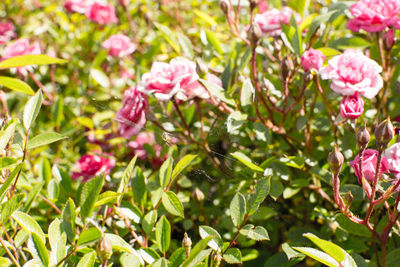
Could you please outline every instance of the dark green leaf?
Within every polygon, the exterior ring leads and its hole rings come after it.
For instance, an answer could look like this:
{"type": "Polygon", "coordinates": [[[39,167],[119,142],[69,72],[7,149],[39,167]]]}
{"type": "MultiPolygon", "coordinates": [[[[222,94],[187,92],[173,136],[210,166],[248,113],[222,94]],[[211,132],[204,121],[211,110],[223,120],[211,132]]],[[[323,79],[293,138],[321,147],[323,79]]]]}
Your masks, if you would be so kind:
{"type": "Polygon", "coordinates": [[[173,160],[170,156],[168,159],[164,161],[164,162],[160,168],[159,175],[159,179],[160,185],[163,189],[167,187],[167,186],[171,180],[172,171],[173,165],[173,160]]]}
{"type": "Polygon", "coordinates": [[[159,220],[156,226],[156,239],[158,247],[163,254],[165,254],[168,250],[170,244],[171,232],[171,227],[168,221],[165,216],[162,216],[159,220]]]}
{"type": "Polygon", "coordinates": [[[137,155],[135,155],[132,159],[128,165],[125,169],[122,176],[117,192],[121,194],[120,198],[118,200],[119,204],[121,202],[122,198],[122,194],[124,194],[126,190],[128,183],[129,180],[133,173],[137,158],[137,155]]]}
{"type": "Polygon", "coordinates": [[[179,199],[178,198],[175,194],[175,193],[171,191],[167,191],[162,194],[162,201],[163,205],[168,212],[172,214],[183,218],[184,217],[184,213],[183,206],[179,199]]]}
{"type": "Polygon", "coordinates": [[[82,188],[80,195],[80,205],[81,211],[80,211],[83,221],[88,217],[90,216],[94,208],[94,205],[103,185],[104,178],[104,174],[94,178],[85,183],[82,188]]]}
{"type": "Polygon", "coordinates": [[[244,196],[240,193],[236,193],[230,204],[230,213],[233,224],[237,227],[241,225],[244,219],[246,212],[246,200],[244,196]]]}
{"type": "Polygon", "coordinates": [[[270,177],[268,178],[260,179],[255,186],[255,193],[251,194],[249,199],[247,203],[247,208],[249,216],[250,215],[254,214],[257,210],[259,206],[264,200],[268,194],[269,193],[270,185],[270,177]]]}
{"type": "Polygon", "coordinates": [[[75,209],[75,205],[72,199],[68,199],[67,203],[66,204],[62,213],[62,227],[66,233],[69,241],[73,242],[75,238],[75,220],[76,216],[75,209]]]}

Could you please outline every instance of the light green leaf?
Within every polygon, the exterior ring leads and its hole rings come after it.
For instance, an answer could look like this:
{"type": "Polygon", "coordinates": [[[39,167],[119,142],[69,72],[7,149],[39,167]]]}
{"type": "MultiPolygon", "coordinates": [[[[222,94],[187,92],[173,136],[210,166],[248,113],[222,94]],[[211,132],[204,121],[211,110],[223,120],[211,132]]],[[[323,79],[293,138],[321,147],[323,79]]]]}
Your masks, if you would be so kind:
{"type": "Polygon", "coordinates": [[[142,221],[142,227],[146,234],[148,235],[152,232],[154,225],[157,220],[157,210],[151,210],[145,215],[142,221]]]}
{"type": "Polygon", "coordinates": [[[99,206],[112,203],[113,204],[119,202],[117,201],[120,195],[120,194],[113,191],[107,191],[99,195],[95,203],[94,207],[99,207],[99,206]]]}
{"type": "Polygon", "coordinates": [[[81,210],[80,211],[83,221],[88,217],[90,216],[93,211],[95,202],[100,192],[103,185],[104,179],[104,175],[100,175],[90,180],[83,185],[80,196],[79,201],[80,199],[80,206],[81,210]]]}
{"type": "Polygon", "coordinates": [[[52,57],[45,55],[25,55],[21,56],[18,56],[7,59],[1,62],[0,63],[0,68],[9,68],[20,67],[30,65],[40,65],[55,64],[66,63],[67,61],[65,60],[52,57]]]}
{"type": "Polygon", "coordinates": [[[211,227],[207,226],[200,226],[199,229],[199,233],[202,239],[204,239],[210,236],[214,237],[208,242],[208,245],[214,250],[219,251],[222,249],[223,243],[222,239],[220,235],[216,230],[211,227]]]}
{"type": "Polygon", "coordinates": [[[14,91],[21,92],[30,95],[34,95],[35,93],[30,86],[26,83],[18,79],[13,78],[4,76],[0,76],[0,85],[10,89],[14,91]]]}
{"type": "Polygon", "coordinates": [[[244,107],[245,107],[252,104],[254,100],[255,92],[255,90],[249,78],[247,78],[243,83],[241,90],[240,101],[241,106],[244,107]]]}
{"type": "Polygon", "coordinates": [[[194,57],[193,46],[189,38],[184,34],[180,32],[177,33],[177,38],[182,49],[184,56],[190,59],[194,57]]]}
{"type": "Polygon", "coordinates": [[[145,261],[150,264],[154,263],[154,262],[160,258],[160,257],[154,249],[150,248],[142,248],[144,249],[140,249],[140,254],[144,261],[145,261]]]}
{"type": "Polygon", "coordinates": [[[340,262],[344,260],[345,258],[345,254],[342,248],[331,242],[321,239],[313,234],[311,233],[302,234],[309,239],[322,250],[325,252],[337,261],[340,262]]]}
{"type": "Polygon", "coordinates": [[[371,46],[372,44],[364,38],[358,37],[344,37],[336,39],[329,43],[329,46],[336,49],[363,49],[371,46]]]}
{"type": "Polygon", "coordinates": [[[98,69],[94,69],[94,68],[90,70],[90,76],[101,86],[105,88],[109,88],[110,86],[110,82],[108,76],[102,71],[98,69]]]}
{"type": "Polygon", "coordinates": [[[168,263],[166,259],[165,258],[161,258],[159,259],[155,262],[153,263],[152,267],[168,267],[168,263]]]}
{"type": "Polygon", "coordinates": [[[77,243],[78,246],[86,246],[95,242],[101,238],[102,236],[102,234],[100,230],[96,227],[92,227],[83,231],[79,236],[77,243]]]}
{"type": "Polygon", "coordinates": [[[123,267],[141,267],[141,263],[140,258],[136,255],[127,253],[123,253],[120,257],[120,262],[122,266],[123,267]]]}
{"type": "Polygon", "coordinates": [[[237,227],[241,225],[243,222],[246,212],[246,200],[244,196],[240,193],[236,193],[230,204],[230,213],[233,224],[237,227]]]}
{"type": "Polygon", "coordinates": [[[216,84],[205,80],[203,79],[199,79],[199,80],[211,94],[220,100],[230,105],[235,106],[235,102],[227,93],[223,88],[216,84]]]}
{"type": "Polygon", "coordinates": [[[33,203],[42,189],[45,183],[45,181],[43,181],[35,185],[29,193],[27,197],[27,199],[25,203],[23,211],[26,213],[28,213],[33,203]]]}
{"type": "Polygon", "coordinates": [[[1,185],[0,192],[0,203],[1,203],[7,191],[11,185],[18,174],[21,170],[23,163],[20,163],[10,174],[6,181],[1,185]]]}
{"type": "Polygon", "coordinates": [[[125,193],[128,182],[130,177],[132,177],[137,158],[137,155],[135,155],[129,163],[127,167],[125,169],[122,176],[117,192],[121,194],[121,195],[118,200],[118,203],[120,203],[122,199],[123,194],[125,193]]]}
{"type": "Polygon", "coordinates": [[[229,154],[231,154],[231,155],[245,165],[249,168],[254,171],[256,171],[260,173],[264,173],[264,169],[258,166],[253,163],[252,163],[251,159],[241,152],[237,151],[229,154]]]}
{"type": "Polygon", "coordinates": [[[222,46],[220,41],[217,37],[215,33],[209,30],[205,30],[206,37],[208,41],[213,47],[218,54],[223,55],[223,51],[222,46]]]}
{"type": "Polygon", "coordinates": [[[17,194],[13,196],[10,200],[3,202],[0,206],[1,213],[0,214],[0,225],[4,225],[8,220],[12,213],[19,208],[19,207],[22,203],[22,201],[25,197],[25,194],[21,193],[22,194],[17,194]]]}
{"type": "Polygon", "coordinates": [[[182,204],[178,198],[175,194],[175,193],[171,191],[167,191],[162,194],[162,203],[166,210],[173,215],[175,215],[184,218],[184,209],[182,204]]]}
{"type": "Polygon", "coordinates": [[[55,132],[46,132],[48,133],[43,133],[36,136],[29,140],[27,148],[30,149],[50,144],[58,141],[64,139],[68,138],[68,136],[65,136],[55,132]]]}
{"type": "Polygon", "coordinates": [[[198,155],[187,154],[189,155],[186,155],[178,162],[173,170],[171,178],[171,180],[174,180],[184,169],[188,167],[191,163],[197,156],[198,155]]]}
{"type": "Polygon", "coordinates": [[[95,263],[96,256],[96,252],[94,251],[91,252],[86,254],[85,254],[78,263],[77,266],[78,267],[93,267],[95,263]]]}
{"type": "Polygon", "coordinates": [[[172,171],[173,165],[173,161],[172,157],[169,157],[168,159],[164,161],[164,162],[160,168],[159,175],[159,179],[160,185],[163,189],[167,187],[171,180],[172,171]]]}
{"type": "Polygon", "coordinates": [[[123,239],[120,236],[113,234],[106,233],[104,236],[110,243],[112,246],[113,250],[126,252],[131,253],[136,253],[130,245],[123,239]]]}
{"type": "Polygon", "coordinates": [[[269,236],[267,231],[264,227],[260,226],[256,226],[255,228],[250,230],[247,236],[251,239],[258,241],[267,240],[269,240],[269,236]]]}
{"type": "Polygon", "coordinates": [[[67,249],[66,244],[67,238],[66,234],[62,229],[61,222],[57,217],[50,225],[48,231],[48,236],[50,244],[51,251],[50,256],[50,265],[56,265],[60,260],[66,256],[66,251],[67,249]]]}
{"type": "Polygon", "coordinates": [[[217,23],[214,19],[214,18],[209,15],[208,14],[203,12],[198,9],[194,9],[196,10],[193,10],[194,14],[196,14],[199,18],[205,22],[206,22],[212,26],[216,25],[217,23]]]}
{"type": "Polygon", "coordinates": [[[310,257],[321,263],[322,263],[330,267],[338,267],[339,265],[332,257],[325,253],[316,249],[308,247],[293,247],[293,248],[310,257]]]}
{"type": "Polygon", "coordinates": [[[32,124],[35,120],[38,114],[41,107],[42,101],[42,94],[41,90],[38,90],[34,96],[30,97],[30,98],[26,104],[24,109],[23,116],[23,123],[26,130],[29,130],[32,124]]]}
{"type": "Polygon", "coordinates": [[[173,31],[169,28],[168,27],[158,23],[154,22],[154,24],[160,32],[161,34],[164,38],[173,48],[179,55],[180,52],[180,48],[178,44],[178,42],[173,31]]]}
{"type": "Polygon", "coordinates": [[[0,151],[3,151],[6,147],[11,138],[14,134],[16,126],[19,124],[19,121],[15,121],[11,123],[10,123],[4,131],[4,132],[1,133],[0,140],[0,151]]]}
{"type": "Polygon", "coordinates": [[[131,182],[131,186],[133,195],[134,201],[139,207],[143,207],[145,205],[146,199],[147,194],[146,193],[147,191],[145,178],[140,168],[136,167],[132,176],[131,182]]]}
{"type": "Polygon", "coordinates": [[[50,200],[57,200],[58,196],[59,196],[59,192],[60,190],[58,182],[54,179],[53,179],[48,183],[47,190],[48,196],[50,200]]]}
{"type": "Polygon", "coordinates": [[[32,243],[28,242],[28,247],[32,255],[36,255],[40,260],[43,264],[43,265],[47,267],[49,264],[49,254],[47,250],[44,242],[46,242],[41,239],[40,235],[39,237],[35,232],[32,232],[31,235],[32,239],[32,243]]]}
{"type": "Polygon", "coordinates": [[[255,186],[255,193],[251,194],[249,199],[247,203],[247,208],[249,216],[250,215],[254,214],[257,210],[259,206],[264,200],[268,194],[269,193],[270,185],[270,177],[268,178],[260,179],[255,186]]]}
{"type": "Polygon", "coordinates": [[[229,248],[223,255],[223,257],[226,262],[230,264],[238,264],[242,263],[242,258],[241,251],[237,248],[229,248]]]}
{"type": "Polygon", "coordinates": [[[227,123],[227,129],[228,133],[233,134],[237,134],[237,132],[236,131],[246,122],[248,115],[243,113],[239,111],[235,111],[228,115],[226,125],[227,123]]]}
{"type": "Polygon", "coordinates": [[[30,233],[35,233],[41,240],[44,244],[46,242],[46,238],[41,228],[37,222],[29,215],[23,212],[19,211],[15,211],[11,216],[23,229],[30,233]]]}
{"type": "Polygon", "coordinates": [[[156,239],[158,247],[163,254],[165,254],[168,250],[170,244],[171,234],[171,228],[170,224],[164,215],[159,220],[156,226],[156,239]]]}

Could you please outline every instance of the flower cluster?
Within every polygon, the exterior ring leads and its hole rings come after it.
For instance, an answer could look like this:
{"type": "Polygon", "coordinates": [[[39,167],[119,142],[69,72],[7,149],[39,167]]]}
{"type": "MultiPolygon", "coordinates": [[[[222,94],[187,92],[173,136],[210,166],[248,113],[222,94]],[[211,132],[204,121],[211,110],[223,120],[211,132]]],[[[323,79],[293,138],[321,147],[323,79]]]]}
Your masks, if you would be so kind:
{"type": "Polygon", "coordinates": [[[291,16],[294,14],[298,23],[300,21],[300,17],[298,14],[293,12],[293,10],[288,7],[283,7],[281,10],[275,9],[266,10],[265,12],[261,13],[255,15],[254,22],[259,25],[262,32],[268,34],[272,36],[279,36],[281,33],[281,23],[285,24],[289,24],[291,16]]]}

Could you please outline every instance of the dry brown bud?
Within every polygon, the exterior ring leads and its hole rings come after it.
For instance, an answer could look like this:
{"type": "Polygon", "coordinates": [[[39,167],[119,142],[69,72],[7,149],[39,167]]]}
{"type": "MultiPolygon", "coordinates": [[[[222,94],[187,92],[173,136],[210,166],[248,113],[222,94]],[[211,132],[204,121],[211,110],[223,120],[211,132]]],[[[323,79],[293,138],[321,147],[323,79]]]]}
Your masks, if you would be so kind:
{"type": "Polygon", "coordinates": [[[357,131],[356,138],[357,144],[360,149],[364,149],[366,148],[368,144],[370,139],[370,135],[367,129],[366,130],[366,125],[364,122],[364,126],[363,126],[357,131]]]}
{"type": "Polygon", "coordinates": [[[344,158],[341,152],[339,151],[338,150],[336,146],[334,151],[329,153],[328,157],[328,161],[330,168],[332,172],[335,176],[339,173],[342,167],[344,160],[344,158]]]}
{"type": "Polygon", "coordinates": [[[203,192],[197,187],[196,187],[193,192],[193,198],[196,200],[194,201],[201,202],[203,201],[205,197],[203,192]]]}
{"type": "Polygon", "coordinates": [[[393,125],[391,122],[389,116],[387,119],[383,121],[376,127],[375,131],[376,145],[379,151],[383,151],[387,146],[389,142],[393,139],[395,133],[393,125]]]}
{"type": "Polygon", "coordinates": [[[281,62],[280,66],[281,70],[281,75],[282,81],[286,81],[286,80],[291,74],[294,68],[294,65],[292,59],[289,57],[291,56],[285,56],[281,62]]]}

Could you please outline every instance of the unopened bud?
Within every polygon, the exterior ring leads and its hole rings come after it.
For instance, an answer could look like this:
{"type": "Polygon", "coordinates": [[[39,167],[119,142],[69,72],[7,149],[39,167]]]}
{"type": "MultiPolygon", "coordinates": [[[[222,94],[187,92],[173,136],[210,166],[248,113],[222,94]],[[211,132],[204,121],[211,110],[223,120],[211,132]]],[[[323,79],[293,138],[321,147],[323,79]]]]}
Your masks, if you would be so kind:
{"type": "Polygon", "coordinates": [[[348,191],[344,196],[343,194],[343,198],[344,202],[347,207],[350,207],[353,201],[354,197],[351,192],[352,191],[348,191]]]}
{"type": "Polygon", "coordinates": [[[194,191],[193,192],[193,198],[196,200],[194,201],[201,202],[203,201],[205,197],[203,192],[198,188],[196,187],[194,191]]]}
{"type": "Polygon", "coordinates": [[[182,241],[182,246],[185,248],[191,247],[192,243],[191,239],[189,238],[186,232],[185,231],[184,237],[182,241]]]}
{"type": "Polygon", "coordinates": [[[212,259],[214,263],[214,267],[215,265],[216,267],[220,265],[222,259],[221,255],[217,253],[213,253],[212,255],[212,259]]]}
{"type": "Polygon", "coordinates": [[[294,68],[294,65],[292,59],[288,56],[286,56],[281,62],[280,66],[281,70],[281,75],[282,81],[286,81],[286,80],[291,74],[294,68]]]}
{"type": "Polygon", "coordinates": [[[341,152],[339,151],[338,150],[336,146],[334,151],[329,153],[328,157],[328,161],[330,168],[332,172],[335,176],[339,173],[342,167],[344,160],[344,158],[341,152]]]}
{"type": "Polygon", "coordinates": [[[366,130],[366,125],[364,122],[364,126],[363,126],[357,131],[356,138],[357,144],[360,149],[364,149],[366,148],[368,144],[370,139],[370,135],[367,129],[366,130]]]}
{"type": "Polygon", "coordinates": [[[110,242],[106,237],[102,237],[99,243],[97,248],[97,252],[102,262],[104,262],[110,258],[112,254],[112,246],[110,242]]]}
{"type": "Polygon", "coordinates": [[[262,32],[260,26],[256,23],[253,22],[250,26],[249,30],[248,31],[247,37],[250,42],[252,46],[252,47],[256,47],[258,42],[262,35],[262,32]]]}
{"type": "Polygon", "coordinates": [[[383,121],[376,127],[375,131],[376,145],[379,151],[383,151],[387,146],[389,142],[393,139],[395,133],[393,125],[391,122],[389,116],[387,119],[383,121]]]}
{"type": "Polygon", "coordinates": [[[220,7],[222,11],[226,14],[228,13],[229,7],[230,5],[228,1],[226,0],[220,0],[220,7]]]}
{"type": "Polygon", "coordinates": [[[196,60],[196,70],[200,77],[204,77],[206,76],[208,72],[208,68],[204,61],[202,59],[198,58],[196,60]]]}

